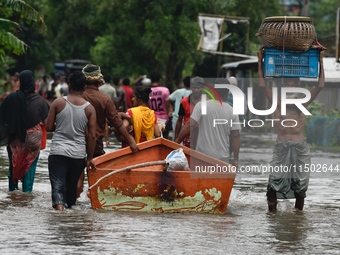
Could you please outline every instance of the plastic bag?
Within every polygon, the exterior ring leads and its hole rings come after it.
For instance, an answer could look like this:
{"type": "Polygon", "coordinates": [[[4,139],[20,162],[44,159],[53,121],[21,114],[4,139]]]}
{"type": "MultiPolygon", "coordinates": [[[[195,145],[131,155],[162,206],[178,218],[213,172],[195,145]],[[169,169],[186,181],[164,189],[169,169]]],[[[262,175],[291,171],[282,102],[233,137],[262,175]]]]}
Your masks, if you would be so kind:
{"type": "Polygon", "coordinates": [[[165,160],[169,165],[168,168],[169,171],[174,170],[189,170],[189,167],[187,159],[184,153],[182,148],[180,148],[175,150],[174,150],[168,154],[165,160]]]}

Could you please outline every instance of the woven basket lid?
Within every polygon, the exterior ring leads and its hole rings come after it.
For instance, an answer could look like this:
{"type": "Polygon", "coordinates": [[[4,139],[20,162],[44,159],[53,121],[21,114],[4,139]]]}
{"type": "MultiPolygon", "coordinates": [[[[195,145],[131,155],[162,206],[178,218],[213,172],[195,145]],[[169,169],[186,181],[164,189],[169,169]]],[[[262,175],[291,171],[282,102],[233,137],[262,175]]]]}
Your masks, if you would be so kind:
{"type": "Polygon", "coordinates": [[[263,20],[263,22],[284,22],[286,18],[286,22],[312,22],[312,19],[310,17],[298,16],[275,16],[271,17],[268,17],[263,20]]]}

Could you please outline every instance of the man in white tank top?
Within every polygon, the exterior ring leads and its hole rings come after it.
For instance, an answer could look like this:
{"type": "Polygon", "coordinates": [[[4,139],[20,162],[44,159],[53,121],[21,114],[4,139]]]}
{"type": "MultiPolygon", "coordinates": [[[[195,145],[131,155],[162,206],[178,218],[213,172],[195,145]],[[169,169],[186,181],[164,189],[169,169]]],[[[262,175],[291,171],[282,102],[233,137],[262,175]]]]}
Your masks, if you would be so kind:
{"type": "Polygon", "coordinates": [[[70,91],[69,95],[62,98],[57,99],[52,103],[47,121],[46,129],[50,132],[54,132],[48,161],[49,175],[52,188],[52,206],[57,210],[64,210],[65,207],[71,208],[76,203],[77,195],[77,186],[78,180],[85,167],[89,169],[94,168],[93,155],[96,142],[96,113],[94,107],[82,97],[86,80],[85,75],[81,72],[76,72],[71,75],[69,80],[70,84],[70,91]]]}

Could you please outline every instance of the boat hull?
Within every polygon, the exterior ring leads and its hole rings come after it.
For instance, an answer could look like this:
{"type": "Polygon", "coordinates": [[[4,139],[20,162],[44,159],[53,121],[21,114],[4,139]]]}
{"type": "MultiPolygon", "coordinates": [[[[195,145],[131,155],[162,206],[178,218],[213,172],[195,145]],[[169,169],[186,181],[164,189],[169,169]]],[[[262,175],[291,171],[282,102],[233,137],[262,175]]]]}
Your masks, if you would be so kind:
{"type": "MultiPolygon", "coordinates": [[[[103,179],[99,183],[95,185],[96,181],[115,170],[132,165],[144,162],[165,159],[167,154],[181,146],[165,139],[159,138],[151,141],[139,144],[140,152],[134,153],[128,148],[109,153],[95,159],[97,170],[92,171],[88,171],[88,179],[90,188],[90,198],[93,209],[99,209],[121,211],[166,212],[224,213],[227,207],[235,176],[233,172],[215,173],[188,171],[163,171],[163,166],[159,165],[137,168],[132,170],[120,172],[103,179]]],[[[189,161],[193,162],[194,157],[200,164],[211,165],[217,164],[227,166],[228,164],[206,156],[206,155],[193,151],[187,148],[182,147],[189,161]]]]}

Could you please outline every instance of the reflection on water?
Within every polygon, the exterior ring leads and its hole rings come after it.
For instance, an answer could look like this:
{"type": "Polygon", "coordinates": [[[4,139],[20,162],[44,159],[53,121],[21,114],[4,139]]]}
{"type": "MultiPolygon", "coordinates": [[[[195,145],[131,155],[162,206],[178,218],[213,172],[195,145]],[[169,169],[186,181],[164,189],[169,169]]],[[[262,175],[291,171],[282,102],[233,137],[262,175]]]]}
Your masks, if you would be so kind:
{"type": "Polygon", "coordinates": [[[267,217],[268,217],[269,228],[268,229],[274,236],[277,241],[277,244],[274,250],[279,253],[283,253],[289,251],[293,252],[302,251],[305,249],[306,240],[308,236],[308,232],[311,228],[308,220],[303,212],[295,211],[288,211],[280,212],[276,214],[268,213],[267,217]]]}
{"type": "Polygon", "coordinates": [[[51,246],[60,246],[65,253],[68,249],[70,254],[74,248],[77,248],[77,252],[81,252],[83,249],[85,253],[86,251],[85,247],[83,247],[86,242],[90,242],[93,234],[99,230],[100,233],[101,229],[93,229],[92,227],[93,223],[91,218],[91,214],[76,210],[74,211],[69,210],[64,213],[56,212],[51,213],[46,219],[47,231],[55,235],[50,241],[51,246]]]}
{"type": "Polygon", "coordinates": [[[4,207],[4,208],[9,206],[18,207],[32,207],[32,202],[35,196],[30,193],[14,192],[8,192],[8,196],[4,198],[0,201],[0,207],[4,207]]]}
{"type": "MultiPolygon", "coordinates": [[[[8,192],[7,169],[7,153],[4,147],[0,147],[0,208],[1,222],[0,248],[1,254],[160,254],[166,251],[171,254],[322,254],[337,254],[340,248],[338,237],[340,230],[339,212],[340,208],[339,197],[340,177],[337,173],[312,174],[304,212],[299,212],[294,209],[294,200],[279,200],[277,214],[268,213],[265,194],[268,176],[266,173],[239,173],[236,178],[227,212],[223,215],[206,215],[182,213],[168,214],[128,212],[106,212],[93,210],[84,192],[75,207],[60,213],[52,209],[50,187],[47,168],[48,148],[41,153],[32,195],[19,192],[8,192]]],[[[266,164],[271,160],[272,142],[271,137],[249,136],[241,149],[240,165],[251,165],[266,164]]],[[[338,164],[338,154],[319,152],[313,152],[312,161],[330,164],[338,164]]]]}

